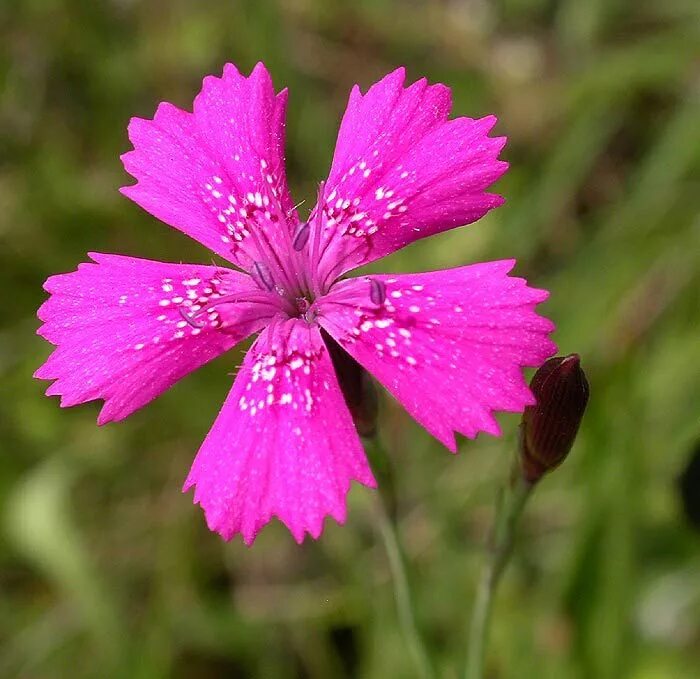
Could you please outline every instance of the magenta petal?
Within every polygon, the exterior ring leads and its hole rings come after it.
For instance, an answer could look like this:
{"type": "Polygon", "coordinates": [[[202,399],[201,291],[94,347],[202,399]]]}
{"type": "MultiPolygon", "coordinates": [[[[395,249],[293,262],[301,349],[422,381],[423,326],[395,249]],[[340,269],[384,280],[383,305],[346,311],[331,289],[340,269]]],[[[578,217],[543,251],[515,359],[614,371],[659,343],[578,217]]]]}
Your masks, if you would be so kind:
{"type": "Polygon", "coordinates": [[[185,485],[185,490],[196,485],[194,500],[203,507],[209,527],[228,540],[240,532],[246,544],[251,544],[262,527],[275,515],[288,527],[297,541],[301,543],[306,532],[316,539],[321,533],[325,516],[330,515],[342,524],[346,515],[346,496],[352,479],[373,487],[375,483],[337,381],[329,355],[317,328],[297,318],[271,324],[260,336],[248,353],[228,397],[195,460],[185,485]]]}
{"type": "Polygon", "coordinates": [[[326,248],[320,267],[325,280],[386,255],[420,238],[475,221],[502,202],[502,197],[485,192],[505,171],[508,164],[497,159],[506,138],[486,136],[497,120],[492,116],[477,120],[469,118],[448,119],[451,106],[450,89],[440,84],[429,86],[424,78],[404,89],[405,72],[400,68],[371,87],[364,96],[356,86],[352,91],[340,130],[330,175],[325,186],[324,201],[326,248]]]}
{"type": "Polygon", "coordinates": [[[512,259],[420,274],[374,276],[341,281],[319,303],[319,322],[362,366],[373,374],[404,406],[415,419],[451,450],[456,450],[454,431],[472,438],[481,430],[498,436],[499,429],[493,411],[521,412],[533,399],[522,374],[522,366],[538,366],[557,349],[548,336],[555,327],[550,321],[536,314],[534,307],[547,298],[546,291],[528,288],[524,279],[506,276],[515,263],[512,259]]]}
{"type": "Polygon", "coordinates": [[[232,64],[226,64],[222,78],[210,76],[204,79],[202,91],[195,100],[194,113],[185,112],[168,103],[161,103],[152,120],[133,118],[129,126],[129,137],[135,148],[122,156],[125,169],[138,180],[137,184],[122,188],[122,192],[156,217],[194,238],[218,254],[245,268],[260,257],[258,251],[259,240],[251,239],[251,233],[277,244],[288,215],[296,223],[291,199],[286,184],[284,162],[284,119],[287,95],[286,90],[276,95],[269,73],[259,63],[249,77],[242,76],[232,64]]]}
{"type": "Polygon", "coordinates": [[[75,272],[51,276],[44,287],[52,295],[37,312],[44,324],[37,332],[57,347],[34,377],[56,381],[47,390],[47,395],[61,395],[61,406],[70,406],[96,399],[104,399],[105,403],[98,419],[99,423],[122,419],[153,399],[184,376],[232,347],[240,340],[263,327],[277,311],[275,307],[251,302],[207,308],[218,296],[255,293],[257,287],[249,276],[234,271],[208,266],[164,263],[115,255],[90,253],[95,263],[82,263],[75,272]],[[204,312],[188,323],[182,314],[194,314],[204,312]]]}

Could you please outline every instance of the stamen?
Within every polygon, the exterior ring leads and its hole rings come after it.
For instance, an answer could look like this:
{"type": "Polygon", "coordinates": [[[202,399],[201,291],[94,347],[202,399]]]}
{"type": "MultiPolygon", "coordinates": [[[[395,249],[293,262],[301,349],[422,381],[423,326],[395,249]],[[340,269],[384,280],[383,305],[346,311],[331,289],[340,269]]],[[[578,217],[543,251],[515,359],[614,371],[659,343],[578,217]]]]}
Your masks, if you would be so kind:
{"type": "Polygon", "coordinates": [[[293,238],[293,249],[298,252],[302,250],[308,242],[310,234],[310,226],[308,222],[307,222],[300,225],[295,234],[293,238]]]}
{"type": "Polygon", "coordinates": [[[290,217],[294,212],[296,210],[302,205],[306,202],[306,199],[303,199],[287,212],[287,217],[290,217]]]}
{"type": "Polygon", "coordinates": [[[314,323],[317,317],[317,311],[315,307],[311,306],[303,313],[303,317],[306,322],[310,324],[314,323]]]}
{"type": "MultiPolygon", "coordinates": [[[[293,258],[285,256],[280,257],[278,250],[270,241],[267,226],[263,220],[263,214],[261,210],[255,213],[256,220],[260,226],[260,241],[264,240],[269,251],[267,261],[274,269],[277,274],[274,278],[270,277],[274,286],[281,295],[299,288],[299,274],[293,258]]],[[[283,249],[287,253],[295,249],[289,224],[289,217],[293,211],[287,214],[283,211],[282,206],[274,192],[269,198],[268,210],[264,214],[278,223],[284,240],[283,249]]],[[[267,183],[263,183],[265,187],[267,191],[267,183]]]]}
{"type": "MultiPolygon", "coordinates": [[[[268,204],[265,208],[253,203],[249,204],[248,228],[251,244],[255,246],[259,258],[253,266],[252,276],[261,288],[272,291],[275,287],[280,294],[295,288],[293,271],[290,271],[286,261],[280,257],[279,247],[274,247],[271,241],[271,236],[278,235],[276,231],[269,228],[270,222],[278,224],[288,247],[282,249],[287,252],[292,249],[291,240],[287,219],[275,194],[269,194],[269,188],[263,168],[261,166],[261,177],[265,195],[268,199],[268,204]]],[[[249,256],[253,257],[252,253],[246,252],[249,256]]]]}
{"type": "MultiPolygon", "coordinates": [[[[361,250],[365,249],[369,250],[370,246],[367,236],[360,238],[353,238],[354,243],[349,248],[335,256],[333,265],[326,272],[324,269],[324,275],[322,289],[326,291],[336,279],[346,265],[346,261],[361,250]]],[[[323,262],[331,244],[334,238],[328,238],[318,260],[319,264],[318,268],[321,269],[321,262],[323,262]]]]}
{"type": "Polygon", "coordinates": [[[383,304],[385,300],[386,296],[386,289],[385,284],[381,281],[377,279],[370,279],[370,298],[372,302],[378,306],[383,304]]]}
{"type": "Polygon", "coordinates": [[[195,317],[201,314],[202,310],[199,311],[194,314],[189,314],[184,306],[179,306],[178,311],[183,320],[187,323],[194,328],[202,328],[207,324],[204,322],[196,321],[195,317]]]}
{"type": "Polygon", "coordinates": [[[274,281],[269,267],[263,261],[257,261],[253,263],[253,270],[250,274],[259,286],[269,291],[272,291],[274,287],[274,281]]]}
{"type": "MultiPolygon", "coordinates": [[[[321,245],[325,194],[325,182],[320,182],[317,195],[317,202],[314,227],[314,232],[309,261],[310,266],[316,269],[320,261],[319,254],[320,243],[321,245]]],[[[321,292],[315,275],[312,288],[314,294],[317,295],[321,292]]]]}
{"type": "Polygon", "coordinates": [[[249,291],[242,293],[234,293],[211,299],[198,310],[192,313],[188,313],[187,308],[183,306],[178,306],[178,311],[184,321],[195,328],[203,328],[207,323],[205,318],[204,322],[195,320],[200,316],[204,314],[211,309],[220,305],[245,302],[252,303],[280,308],[280,304],[288,313],[293,310],[289,307],[289,303],[282,298],[270,295],[265,292],[255,292],[249,291]]]}

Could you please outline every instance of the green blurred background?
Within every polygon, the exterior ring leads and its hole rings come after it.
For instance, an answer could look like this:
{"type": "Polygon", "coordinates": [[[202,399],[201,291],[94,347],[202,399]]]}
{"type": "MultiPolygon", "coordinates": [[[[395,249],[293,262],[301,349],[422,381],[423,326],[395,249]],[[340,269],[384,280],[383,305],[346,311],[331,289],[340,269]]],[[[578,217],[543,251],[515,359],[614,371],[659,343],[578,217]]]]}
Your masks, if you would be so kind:
{"type": "MultiPolygon", "coordinates": [[[[377,534],[371,491],[353,489],[347,526],[328,525],[320,541],[297,546],[280,524],[269,525],[249,550],[238,539],[227,545],[207,531],[200,511],[179,491],[192,459],[227,392],[238,353],[218,359],[124,422],[97,428],[95,404],[62,411],[31,375],[50,350],[34,333],[42,283],[49,274],[71,270],[92,250],[178,261],[208,262],[208,253],[121,197],[116,188],[131,181],[120,166],[129,116],[150,116],[161,99],[188,108],[206,73],[218,73],[228,59],[246,71],[263,59],[279,87],[289,86],[288,165],[295,197],[312,205],[317,181],[325,177],[349,87],[357,81],[365,87],[396,65],[453,87],[456,115],[498,114],[511,170],[498,186],[508,203],[477,225],[420,243],[381,263],[384,270],[410,271],[516,256],[519,273],[553,292],[543,311],[556,321],[560,353],[579,352],[591,383],[592,401],[568,463],[542,483],[526,513],[515,558],[499,593],[487,666],[493,678],[691,679],[700,676],[700,540],[680,511],[675,481],[700,433],[700,4],[692,0],[442,0],[286,0],[272,1],[4,0],[0,5],[0,285],[3,292],[0,345],[0,678],[414,677],[397,622],[387,561],[377,534]]],[[[381,431],[390,449],[401,534],[409,557],[419,619],[442,677],[456,677],[496,488],[507,474],[519,418],[503,416],[504,438],[463,441],[458,457],[445,452],[385,396],[381,431]]]]}

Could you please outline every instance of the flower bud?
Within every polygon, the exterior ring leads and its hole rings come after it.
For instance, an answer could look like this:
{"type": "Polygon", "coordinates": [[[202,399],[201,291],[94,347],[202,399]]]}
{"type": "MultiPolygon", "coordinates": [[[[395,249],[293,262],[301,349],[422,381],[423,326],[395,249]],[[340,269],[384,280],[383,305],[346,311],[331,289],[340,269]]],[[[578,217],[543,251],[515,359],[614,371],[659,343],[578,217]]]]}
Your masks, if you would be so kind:
{"type": "Polygon", "coordinates": [[[557,467],[567,456],[575,440],[589,397],[589,386],[576,353],[565,357],[555,357],[548,360],[536,371],[530,386],[537,403],[526,408],[523,415],[521,427],[520,454],[521,469],[526,482],[535,483],[547,472],[557,467]]]}
{"type": "Polygon", "coordinates": [[[345,401],[352,416],[358,434],[365,437],[372,437],[376,432],[378,409],[378,398],[376,388],[369,374],[339,345],[324,331],[322,331],[345,401]]]}

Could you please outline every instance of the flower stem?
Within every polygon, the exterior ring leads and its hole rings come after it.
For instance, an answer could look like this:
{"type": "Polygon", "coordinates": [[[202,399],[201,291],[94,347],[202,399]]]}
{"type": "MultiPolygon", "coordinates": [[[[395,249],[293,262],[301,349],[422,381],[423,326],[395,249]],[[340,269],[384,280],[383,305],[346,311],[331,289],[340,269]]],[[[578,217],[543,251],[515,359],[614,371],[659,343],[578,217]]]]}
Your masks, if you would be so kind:
{"type": "MultiPolygon", "coordinates": [[[[412,657],[417,675],[423,679],[433,679],[435,674],[424,643],[417,626],[412,596],[408,578],[405,559],[395,521],[391,518],[395,513],[388,508],[390,501],[380,490],[376,494],[376,512],[379,530],[387,555],[390,569],[399,623],[404,640],[412,657]]],[[[380,465],[385,468],[388,459],[376,435],[372,440],[374,449],[382,459],[380,465]]]]}
{"type": "Polygon", "coordinates": [[[467,658],[464,679],[484,679],[484,660],[488,639],[489,627],[494,596],[502,574],[512,553],[516,528],[523,509],[533,487],[518,473],[512,483],[501,490],[498,496],[496,514],[489,538],[489,557],[483,568],[478,587],[470,627],[467,658]]]}

